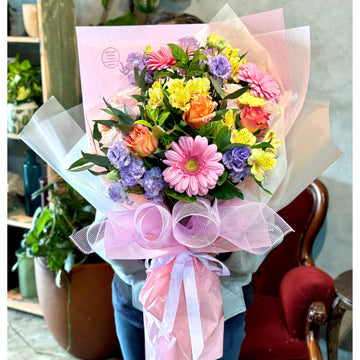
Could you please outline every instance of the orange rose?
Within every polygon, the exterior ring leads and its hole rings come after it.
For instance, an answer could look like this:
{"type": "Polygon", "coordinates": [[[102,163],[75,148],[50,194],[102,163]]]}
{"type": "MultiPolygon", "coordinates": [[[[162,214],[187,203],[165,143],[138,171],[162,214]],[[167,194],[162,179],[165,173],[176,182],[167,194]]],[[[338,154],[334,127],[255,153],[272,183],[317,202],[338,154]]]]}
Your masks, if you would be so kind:
{"type": "Polygon", "coordinates": [[[136,124],[133,129],[124,139],[126,142],[127,146],[131,152],[133,154],[140,157],[144,157],[149,155],[157,149],[158,145],[158,139],[154,136],[152,134],[147,127],[140,124],[136,124]]]}
{"type": "Polygon", "coordinates": [[[190,101],[190,109],[183,114],[183,120],[193,128],[198,129],[205,124],[210,121],[215,117],[216,113],[213,111],[217,105],[217,103],[212,101],[210,98],[205,97],[201,97],[195,100],[194,99],[190,101]]]}
{"type": "Polygon", "coordinates": [[[247,128],[250,132],[255,133],[261,131],[255,136],[260,136],[266,131],[268,127],[269,113],[265,112],[262,108],[258,107],[254,107],[246,106],[241,112],[241,118],[240,123],[243,128],[247,128]]]}

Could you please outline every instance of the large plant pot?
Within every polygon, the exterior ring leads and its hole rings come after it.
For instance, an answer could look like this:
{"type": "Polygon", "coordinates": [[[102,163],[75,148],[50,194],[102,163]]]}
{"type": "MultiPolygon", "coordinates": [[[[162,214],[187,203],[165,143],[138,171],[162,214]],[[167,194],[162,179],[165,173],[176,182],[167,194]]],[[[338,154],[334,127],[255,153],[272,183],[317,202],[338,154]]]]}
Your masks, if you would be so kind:
{"type": "Polygon", "coordinates": [[[27,34],[31,37],[38,37],[39,35],[38,18],[38,13],[37,4],[23,4],[22,6],[23,18],[24,26],[27,34]]]}
{"type": "Polygon", "coordinates": [[[8,133],[19,134],[21,131],[30,120],[38,107],[37,102],[28,102],[30,103],[25,103],[17,105],[10,103],[7,104],[7,129],[8,133]]]}
{"type": "MultiPolygon", "coordinates": [[[[118,349],[118,342],[116,334],[111,295],[111,283],[113,276],[113,271],[110,265],[106,263],[97,263],[95,264],[83,264],[74,268],[69,275],[71,295],[70,310],[71,336],[71,343],[70,354],[81,359],[103,359],[111,357],[118,349]]],[[[35,273],[37,289],[40,306],[49,329],[56,340],[65,350],[68,346],[68,329],[67,312],[68,290],[66,279],[62,278],[60,289],[55,284],[55,273],[47,268],[45,259],[35,258],[35,273]]]]}

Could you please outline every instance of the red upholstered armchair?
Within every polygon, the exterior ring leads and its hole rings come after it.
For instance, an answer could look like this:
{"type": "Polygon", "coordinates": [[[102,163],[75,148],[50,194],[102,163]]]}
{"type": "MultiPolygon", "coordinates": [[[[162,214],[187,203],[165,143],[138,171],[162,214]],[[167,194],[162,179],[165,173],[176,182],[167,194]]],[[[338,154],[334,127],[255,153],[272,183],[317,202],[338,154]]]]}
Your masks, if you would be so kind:
{"type": "Polygon", "coordinates": [[[312,256],[312,246],[326,216],[328,201],[328,194],[325,186],[318,179],[311,184],[291,203],[278,213],[296,230],[284,238],[283,242],[268,255],[257,272],[253,275],[254,297],[254,303],[248,308],[245,327],[246,335],[241,351],[239,359],[244,360],[252,359],[263,360],[273,359],[280,360],[319,360],[323,359],[318,343],[318,335],[320,326],[326,323],[328,313],[335,298],[333,279],[326,273],[315,266],[312,256]]]}

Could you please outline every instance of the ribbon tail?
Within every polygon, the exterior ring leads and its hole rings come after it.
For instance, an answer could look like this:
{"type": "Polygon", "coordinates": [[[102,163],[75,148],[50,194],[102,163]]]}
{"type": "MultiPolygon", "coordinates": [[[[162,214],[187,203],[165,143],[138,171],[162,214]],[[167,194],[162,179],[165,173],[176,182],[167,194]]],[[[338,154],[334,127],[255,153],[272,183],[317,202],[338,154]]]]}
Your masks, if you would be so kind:
{"type": "Polygon", "coordinates": [[[193,259],[190,258],[188,264],[186,264],[184,271],[184,285],[186,300],[186,304],[188,316],[188,323],[189,327],[190,337],[193,359],[196,360],[199,358],[204,348],[204,342],[201,321],[199,302],[197,292],[193,259]]]}
{"type": "Polygon", "coordinates": [[[183,258],[181,262],[179,255],[174,262],[169,286],[168,295],[166,303],[163,317],[159,333],[159,337],[170,333],[173,329],[174,324],[178,306],[179,302],[181,287],[183,279],[183,275],[185,263],[183,258]]]}

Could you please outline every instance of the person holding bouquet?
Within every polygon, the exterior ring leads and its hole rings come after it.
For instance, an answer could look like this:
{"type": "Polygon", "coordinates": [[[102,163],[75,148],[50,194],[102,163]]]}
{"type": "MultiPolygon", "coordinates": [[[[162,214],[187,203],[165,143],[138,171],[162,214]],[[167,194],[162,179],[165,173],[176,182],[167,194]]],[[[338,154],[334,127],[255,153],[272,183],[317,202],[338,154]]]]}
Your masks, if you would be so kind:
{"type": "MultiPolygon", "coordinates": [[[[144,260],[106,260],[113,265],[115,274],[112,286],[113,302],[117,333],[124,360],[145,360],[144,333],[144,327],[142,307],[138,297],[146,278],[144,260]]],[[[223,355],[222,360],[234,360],[238,358],[242,342],[245,336],[245,323],[246,309],[253,302],[253,291],[251,285],[252,274],[256,271],[266,255],[257,255],[244,251],[218,254],[216,258],[223,262],[230,270],[230,276],[225,276],[221,278],[222,295],[225,315],[223,355]]],[[[203,23],[200,19],[192,15],[184,13],[182,14],[161,10],[153,17],[152,24],[164,24],[203,23]]]]}

